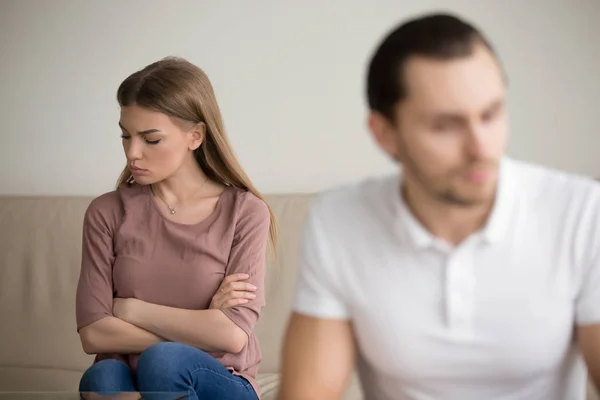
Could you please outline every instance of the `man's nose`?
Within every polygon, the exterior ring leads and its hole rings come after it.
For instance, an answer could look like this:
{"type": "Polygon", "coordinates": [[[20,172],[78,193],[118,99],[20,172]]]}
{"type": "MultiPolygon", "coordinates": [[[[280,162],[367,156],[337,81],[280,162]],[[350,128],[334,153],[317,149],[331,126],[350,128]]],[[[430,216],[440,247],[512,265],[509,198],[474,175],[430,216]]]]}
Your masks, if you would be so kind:
{"type": "Polygon", "coordinates": [[[488,158],[490,151],[490,139],[489,135],[483,127],[478,127],[476,126],[471,129],[469,133],[466,146],[468,155],[472,158],[477,159],[484,159],[488,158]]]}

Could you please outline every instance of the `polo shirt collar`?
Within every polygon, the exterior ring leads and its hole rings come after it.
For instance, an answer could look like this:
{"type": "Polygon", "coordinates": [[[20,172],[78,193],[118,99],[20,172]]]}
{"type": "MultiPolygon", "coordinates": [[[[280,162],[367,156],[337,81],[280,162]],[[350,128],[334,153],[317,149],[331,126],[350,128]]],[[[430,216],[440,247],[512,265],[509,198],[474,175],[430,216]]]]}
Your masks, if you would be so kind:
{"type": "MultiPolygon", "coordinates": [[[[508,156],[501,160],[499,171],[498,184],[494,205],[491,213],[486,224],[480,232],[481,238],[488,243],[494,243],[500,241],[509,231],[511,220],[510,216],[515,195],[514,178],[508,156]]],[[[431,234],[416,218],[409,208],[401,194],[402,175],[401,173],[394,189],[396,198],[396,223],[401,225],[400,228],[414,246],[420,249],[425,249],[433,246],[436,242],[440,242],[440,239],[431,234]]]]}
{"type": "Polygon", "coordinates": [[[414,215],[406,203],[402,194],[402,177],[400,177],[398,184],[395,190],[397,209],[396,222],[401,225],[400,228],[414,246],[420,249],[430,248],[434,243],[436,239],[421,223],[414,215]]]}
{"type": "Polygon", "coordinates": [[[512,211],[516,195],[515,182],[516,178],[512,170],[511,160],[506,156],[500,163],[499,177],[497,191],[494,206],[486,224],[481,232],[484,240],[488,243],[494,243],[499,241],[505,237],[510,228],[512,211]]]}

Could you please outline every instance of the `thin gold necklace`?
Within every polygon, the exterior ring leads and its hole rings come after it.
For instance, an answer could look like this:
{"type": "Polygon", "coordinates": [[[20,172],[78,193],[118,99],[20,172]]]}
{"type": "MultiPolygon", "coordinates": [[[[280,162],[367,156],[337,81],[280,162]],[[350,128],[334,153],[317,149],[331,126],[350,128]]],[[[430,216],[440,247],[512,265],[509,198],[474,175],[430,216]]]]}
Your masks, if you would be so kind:
{"type": "MultiPolygon", "coordinates": [[[[169,211],[170,215],[172,215],[176,214],[176,210],[175,207],[171,206],[155,188],[153,184],[151,184],[151,190],[155,195],[159,197],[162,202],[166,205],[169,211]]],[[[207,181],[208,181],[208,177],[207,176],[205,180],[203,183],[197,190],[198,191],[202,188],[203,188],[207,181]]]]}

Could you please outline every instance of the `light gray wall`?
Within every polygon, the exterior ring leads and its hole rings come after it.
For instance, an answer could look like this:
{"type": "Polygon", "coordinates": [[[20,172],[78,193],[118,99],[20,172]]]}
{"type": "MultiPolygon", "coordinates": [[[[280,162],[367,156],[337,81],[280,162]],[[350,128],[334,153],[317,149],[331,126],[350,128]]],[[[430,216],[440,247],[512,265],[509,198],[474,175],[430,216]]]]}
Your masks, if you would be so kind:
{"type": "Polygon", "coordinates": [[[509,73],[513,133],[510,153],[517,157],[585,174],[600,175],[598,116],[600,109],[600,2],[596,0],[506,0],[307,1],[137,0],[0,0],[0,115],[2,144],[0,148],[0,194],[97,194],[111,189],[124,164],[117,123],[119,115],[114,93],[121,80],[136,69],[167,55],[182,55],[204,68],[213,82],[233,144],[243,164],[262,192],[304,192],[318,190],[373,174],[390,171],[393,167],[374,146],[366,130],[366,111],[363,91],[366,62],[378,40],[403,17],[440,7],[461,13],[483,28],[498,49],[509,73]]]}

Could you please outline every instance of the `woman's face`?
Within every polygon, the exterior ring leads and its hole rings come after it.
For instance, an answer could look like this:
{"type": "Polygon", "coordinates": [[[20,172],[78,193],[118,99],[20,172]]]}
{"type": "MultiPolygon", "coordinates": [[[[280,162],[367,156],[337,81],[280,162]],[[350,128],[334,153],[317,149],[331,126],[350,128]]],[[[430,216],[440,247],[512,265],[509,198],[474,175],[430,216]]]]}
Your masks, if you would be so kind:
{"type": "Polygon", "coordinates": [[[187,130],[184,129],[166,114],[134,105],[121,108],[119,125],[122,131],[122,143],[129,168],[136,182],[140,184],[149,184],[161,181],[177,173],[183,165],[193,160],[193,151],[199,147],[203,138],[203,131],[194,126],[187,130]]]}

